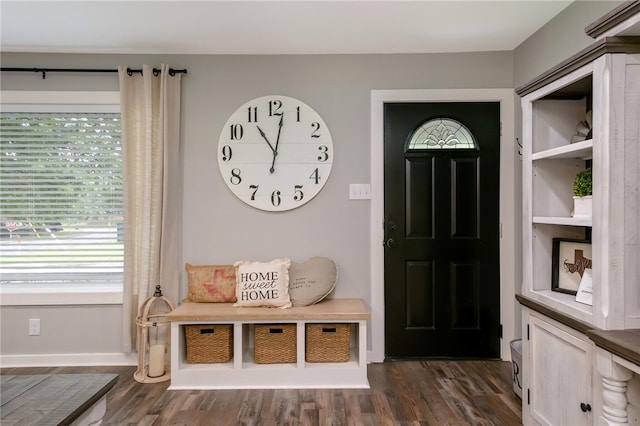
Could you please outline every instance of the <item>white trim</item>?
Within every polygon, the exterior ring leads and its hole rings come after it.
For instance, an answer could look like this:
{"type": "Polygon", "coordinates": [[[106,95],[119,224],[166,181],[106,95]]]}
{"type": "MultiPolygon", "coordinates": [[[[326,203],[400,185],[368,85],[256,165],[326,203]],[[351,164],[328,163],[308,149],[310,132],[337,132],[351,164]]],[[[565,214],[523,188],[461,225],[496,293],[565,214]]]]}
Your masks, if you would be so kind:
{"type": "Polygon", "coordinates": [[[120,95],[118,91],[104,91],[100,92],[94,91],[0,91],[0,110],[3,112],[66,112],[71,111],[94,112],[120,112],[120,95]]]}
{"type": "Polygon", "coordinates": [[[137,352],[129,353],[88,353],[66,354],[45,354],[23,355],[0,355],[0,368],[6,368],[29,367],[49,367],[72,366],[132,366],[137,365],[137,352]]]}
{"type": "Polygon", "coordinates": [[[515,120],[514,116],[515,94],[513,89],[459,89],[371,90],[371,136],[370,155],[371,191],[370,236],[371,316],[371,350],[368,354],[368,362],[383,362],[385,357],[384,336],[385,319],[384,312],[384,249],[382,245],[384,237],[383,221],[384,207],[384,103],[393,102],[426,102],[497,101],[501,103],[500,116],[502,127],[500,149],[500,218],[501,230],[500,253],[501,306],[500,319],[503,326],[503,337],[501,343],[501,359],[510,360],[510,351],[509,342],[515,338],[516,333],[515,314],[514,310],[516,281],[515,261],[516,255],[516,236],[515,221],[517,197],[516,198],[515,177],[517,154],[515,148],[515,120]]]}
{"type": "Polygon", "coordinates": [[[123,302],[123,284],[74,286],[67,284],[31,285],[9,284],[4,284],[0,286],[0,306],[32,306],[55,305],[121,305],[123,302]]]}

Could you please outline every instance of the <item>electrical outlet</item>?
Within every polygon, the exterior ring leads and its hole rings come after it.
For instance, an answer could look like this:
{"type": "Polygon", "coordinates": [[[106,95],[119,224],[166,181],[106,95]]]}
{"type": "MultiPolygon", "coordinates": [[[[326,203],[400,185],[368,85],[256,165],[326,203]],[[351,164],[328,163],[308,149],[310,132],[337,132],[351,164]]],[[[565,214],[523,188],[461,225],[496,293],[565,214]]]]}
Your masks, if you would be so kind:
{"type": "Polygon", "coordinates": [[[29,335],[32,336],[39,336],[40,334],[40,319],[29,319],[29,335]]]}

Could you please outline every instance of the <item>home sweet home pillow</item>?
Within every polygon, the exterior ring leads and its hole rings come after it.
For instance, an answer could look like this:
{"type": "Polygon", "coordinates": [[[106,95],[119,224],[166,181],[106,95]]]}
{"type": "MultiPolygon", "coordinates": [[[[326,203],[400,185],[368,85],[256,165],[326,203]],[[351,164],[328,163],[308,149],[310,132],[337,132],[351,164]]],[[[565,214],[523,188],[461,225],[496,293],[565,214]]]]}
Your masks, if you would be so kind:
{"type": "Polygon", "coordinates": [[[186,262],[185,266],[188,276],[188,292],[187,299],[191,302],[236,302],[236,297],[235,293],[236,285],[235,269],[234,265],[192,265],[186,262]]]}
{"type": "Polygon", "coordinates": [[[313,257],[302,263],[292,261],[289,273],[289,292],[291,300],[293,306],[308,306],[319,302],[329,295],[334,289],[336,285],[338,277],[337,267],[334,261],[325,257],[313,257]]]}
{"type": "Polygon", "coordinates": [[[236,285],[236,293],[237,301],[233,306],[240,307],[247,307],[270,306],[282,308],[287,308],[291,307],[291,303],[288,289],[289,283],[289,275],[290,259],[286,258],[282,258],[267,262],[256,262],[240,261],[235,263],[236,285]]]}

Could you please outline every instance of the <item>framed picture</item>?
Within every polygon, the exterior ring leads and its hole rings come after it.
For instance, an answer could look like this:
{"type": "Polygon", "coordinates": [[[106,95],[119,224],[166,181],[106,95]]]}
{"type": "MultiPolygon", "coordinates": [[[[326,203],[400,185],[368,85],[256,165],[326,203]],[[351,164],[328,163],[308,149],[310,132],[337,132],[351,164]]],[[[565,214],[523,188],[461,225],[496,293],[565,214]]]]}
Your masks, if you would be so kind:
{"type": "Polygon", "coordinates": [[[553,238],[552,243],[552,290],[559,292],[576,295],[585,269],[592,269],[592,250],[591,243],[586,240],[559,238],[553,238]]]}

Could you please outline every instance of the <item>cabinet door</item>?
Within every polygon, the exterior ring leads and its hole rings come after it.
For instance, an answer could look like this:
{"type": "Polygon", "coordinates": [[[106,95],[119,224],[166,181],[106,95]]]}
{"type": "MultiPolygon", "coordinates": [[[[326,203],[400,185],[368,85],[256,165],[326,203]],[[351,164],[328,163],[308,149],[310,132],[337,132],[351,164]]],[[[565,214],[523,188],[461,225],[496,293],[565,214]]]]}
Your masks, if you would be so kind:
{"type": "Polygon", "coordinates": [[[530,414],[534,422],[543,425],[583,425],[592,424],[591,406],[593,406],[592,395],[592,356],[593,348],[586,337],[550,320],[532,313],[529,317],[529,339],[528,343],[530,366],[528,397],[530,414]]]}

